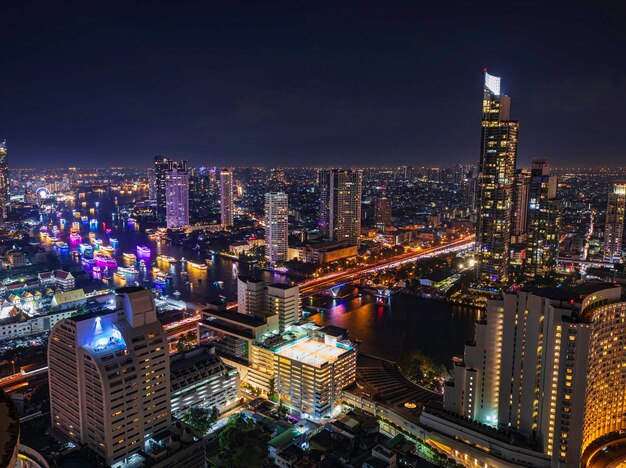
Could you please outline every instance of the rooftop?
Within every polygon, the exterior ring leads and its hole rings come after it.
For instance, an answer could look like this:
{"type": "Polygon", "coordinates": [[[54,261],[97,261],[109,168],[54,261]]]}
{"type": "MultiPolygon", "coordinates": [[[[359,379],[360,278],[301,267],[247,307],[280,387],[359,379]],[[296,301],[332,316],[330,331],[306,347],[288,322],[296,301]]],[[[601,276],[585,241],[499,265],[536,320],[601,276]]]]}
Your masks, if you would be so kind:
{"type": "Polygon", "coordinates": [[[204,312],[213,316],[230,322],[234,322],[242,326],[251,327],[258,327],[266,324],[267,321],[264,318],[253,315],[245,314],[226,310],[222,310],[206,309],[204,312]]]}
{"type": "Polygon", "coordinates": [[[308,337],[307,339],[296,341],[276,351],[279,356],[294,360],[315,367],[320,367],[328,363],[332,363],[345,353],[352,350],[352,348],[344,348],[337,346],[332,346],[308,337]]]}
{"type": "Polygon", "coordinates": [[[577,301],[591,294],[593,294],[603,290],[613,288],[619,286],[600,281],[592,281],[572,287],[565,287],[561,288],[551,287],[534,287],[524,288],[523,291],[531,293],[538,296],[554,300],[568,300],[573,299],[577,301]]]}

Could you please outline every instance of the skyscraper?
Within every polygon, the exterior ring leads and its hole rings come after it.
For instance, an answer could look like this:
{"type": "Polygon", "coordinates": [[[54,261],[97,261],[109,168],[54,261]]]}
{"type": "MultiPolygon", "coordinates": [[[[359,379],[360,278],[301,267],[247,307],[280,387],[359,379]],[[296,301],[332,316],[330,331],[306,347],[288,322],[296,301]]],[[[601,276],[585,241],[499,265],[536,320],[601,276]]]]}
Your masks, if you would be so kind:
{"type": "Polygon", "coordinates": [[[512,242],[519,243],[525,241],[528,228],[528,209],[531,173],[527,168],[523,168],[516,171],[514,190],[514,195],[512,219],[512,242]]]}
{"type": "Polygon", "coordinates": [[[279,192],[273,192],[265,194],[265,216],[266,220],[265,237],[265,244],[266,258],[269,263],[284,262],[288,260],[287,256],[288,250],[288,197],[285,193],[279,192]]]}
{"type": "Polygon", "coordinates": [[[481,148],[477,188],[476,277],[481,282],[503,281],[507,279],[508,272],[511,231],[511,217],[513,205],[513,187],[516,167],[517,151],[518,121],[510,121],[510,97],[500,93],[500,78],[490,75],[485,70],[485,79],[482,110],[481,148]]]}
{"type": "Polygon", "coordinates": [[[166,217],[166,186],[165,177],[167,172],[171,167],[171,161],[164,156],[158,155],[154,157],[154,176],[155,182],[154,182],[156,197],[156,216],[159,221],[164,221],[166,217]]]}
{"type": "Polygon", "coordinates": [[[392,221],[392,206],[391,199],[383,196],[376,199],[374,209],[374,217],[375,223],[385,226],[391,225],[392,221]]]}
{"type": "Polygon", "coordinates": [[[49,335],[48,358],[51,416],[53,428],[75,443],[85,446],[104,458],[106,465],[111,466],[144,449],[147,436],[167,428],[170,423],[170,363],[167,337],[158,319],[152,292],[148,289],[131,287],[116,290],[117,309],[113,311],[105,311],[95,314],[85,314],[58,321],[49,335]]]}
{"type": "Polygon", "coordinates": [[[532,164],[529,190],[527,250],[524,271],[527,276],[545,275],[556,266],[556,260],[558,253],[560,214],[560,207],[557,198],[557,176],[550,175],[550,170],[546,160],[534,160],[532,164]]]}
{"type": "Polygon", "coordinates": [[[10,183],[9,179],[8,158],[6,140],[4,140],[0,145],[0,217],[0,222],[6,219],[8,206],[10,199],[10,193],[9,189],[10,183]]]}
{"type": "Polygon", "coordinates": [[[299,286],[293,286],[286,284],[276,283],[267,286],[266,295],[266,310],[270,312],[278,315],[279,329],[282,333],[301,319],[301,308],[299,290],[299,286]]]}
{"type": "Polygon", "coordinates": [[[624,247],[624,230],[626,207],[626,183],[617,183],[612,186],[609,191],[606,218],[604,242],[604,261],[613,263],[621,260],[624,247]]]}
{"type": "Polygon", "coordinates": [[[177,228],[189,225],[189,184],[188,173],[186,169],[186,164],[182,164],[180,168],[175,164],[165,173],[166,191],[166,219],[168,228],[177,228]]]}
{"type": "MultiPolygon", "coordinates": [[[[505,295],[502,299],[488,301],[486,312],[476,324],[475,340],[466,344],[464,359],[455,365],[453,383],[447,384],[443,402],[448,415],[426,411],[420,422],[433,428],[435,419],[452,422],[457,415],[480,424],[473,425],[483,437],[480,445],[497,447],[496,439],[506,433],[493,457],[509,456],[504,460],[526,466],[561,466],[568,467],[589,466],[585,461],[602,452],[602,448],[625,438],[624,397],[626,390],[626,369],[622,364],[626,358],[623,343],[626,339],[626,303],[620,302],[621,288],[605,283],[592,282],[573,288],[536,288],[505,295]],[[483,430],[484,425],[492,426],[492,430],[483,430]]],[[[445,431],[452,445],[458,433],[458,427],[453,422],[445,431]]],[[[489,452],[482,452],[475,465],[492,466],[489,452]]],[[[461,453],[480,453],[462,442],[454,448],[461,453]]],[[[606,464],[594,464],[590,466],[610,466],[606,464]]],[[[461,439],[476,439],[470,436],[461,439]]]]}
{"type": "Polygon", "coordinates": [[[221,210],[221,223],[223,227],[233,226],[234,208],[233,199],[234,183],[232,170],[225,168],[220,172],[221,210]]]}
{"type": "Polygon", "coordinates": [[[320,216],[319,225],[321,230],[328,239],[346,241],[352,245],[357,245],[360,236],[361,222],[362,171],[333,169],[320,171],[319,176],[320,202],[320,216]]]}

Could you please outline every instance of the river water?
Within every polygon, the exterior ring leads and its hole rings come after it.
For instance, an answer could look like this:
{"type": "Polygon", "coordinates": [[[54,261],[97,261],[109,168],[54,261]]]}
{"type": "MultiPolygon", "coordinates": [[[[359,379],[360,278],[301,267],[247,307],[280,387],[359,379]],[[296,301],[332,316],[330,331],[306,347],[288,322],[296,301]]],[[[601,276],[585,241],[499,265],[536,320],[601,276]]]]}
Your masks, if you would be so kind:
{"type": "MultiPolygon", "coordinates": [[[[381,303],[375,296],[347,288],[337,300],[326,296],[316,298],[314,302],[306,299],[304,303],[323,307],[323,312],[309,316],[311,320],[320,325],[333,325],[349,329],[350,337],[362,341],[362,352],[396,361],[403,352],[420,351],[430,356],[438,363],[449,366],[452,356],[462,354],[464,343],[473,338],[476,311],[441,302],[403,295],[392,296],[386,303],[381,303]]],[[[140,270],[140,274],[123,280],[113,277],[108,287],[137,283],[150,287],[154,286],[153,266],[173,276],[165,287],[159,286],[163,293],[170,294],[178,290],[182,299],[199,302],[205,302],[223,297],[230,301],[236,300],[237,274],[250,272],[246,267],[231,260],[217,256],[209,257],[208,269],[204,270],[188,267],[181,263],[165,264],[156,261],[156,256],[163,254],[179,259],[184,258],[199,263],[205,263],[206,257],[190,249],[168,243],[150,240],[138,223],[132,225],[111,215],[117,211],[113,195],[106,193],[90,193],[79,199],[75,209],[99,222],[96,234],[108,246],[110,237],[119,240],[119,245],[115,250],[115,256],[120,266],[124,265],[122,253],[136,253],[136,245],[145,245],[151,248],[151,257],[146,259],[146,268],[140,270]],[[103,223],[113,231],[106,233],[103,223]],[[94,214],[89,214],[89,208],[94,208],[94,214]],[[186,270],[189,276],[180,273],[186,270]]],[[[264,271],[254,271],[256,275],[267,282],[286,282],[289,278],[264,271]]],[[[67,220],[67,227],[60,237],[69,244],[68,230],[74,220],[69,207],[63,215],[67,220]]],[[[78,268],[78,260],[69,255],[60,255],[63,263],[78,268]]],[[[91,226],[81,223],[80,231],[85,243],[91,226]]],[[[92,281],[92,288],[98,283],[97,279],[92,281]]]]}

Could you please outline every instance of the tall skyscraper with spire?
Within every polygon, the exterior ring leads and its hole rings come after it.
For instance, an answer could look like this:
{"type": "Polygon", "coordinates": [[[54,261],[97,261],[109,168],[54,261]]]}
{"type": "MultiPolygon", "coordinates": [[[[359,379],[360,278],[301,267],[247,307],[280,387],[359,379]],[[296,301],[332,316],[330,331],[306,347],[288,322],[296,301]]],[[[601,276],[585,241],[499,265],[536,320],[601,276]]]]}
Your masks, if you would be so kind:
{"type": "Polygon", "coordinates": [[[513,205],[513,194],[516,166],[519,122],[510,120],[510,97],[501,93],[500,84],[500,77],[492,76],[485,71],[480,157],[477,187],[476,278],[482,282],[496,282],[506,280],[508,275],[510,242],[511,238],[511,221],[513,205]]]}
{"type": "Polygon", "coordinates": [[[7,206],[10,200],[9,183],[9,179],[8,158],[6,140],[4,140],[0,145],[0,216],[0,223],[6,219],[7,211],[7,206]]]}
{"type": "Polygon", "coordinates": [[[234,221],[234,206],[233,202],[234,194],[234,181],[233,172],[231,169],[225,168],[220,173],[220,192],[221,223],[223,227],[232,226],[234,221]]]}

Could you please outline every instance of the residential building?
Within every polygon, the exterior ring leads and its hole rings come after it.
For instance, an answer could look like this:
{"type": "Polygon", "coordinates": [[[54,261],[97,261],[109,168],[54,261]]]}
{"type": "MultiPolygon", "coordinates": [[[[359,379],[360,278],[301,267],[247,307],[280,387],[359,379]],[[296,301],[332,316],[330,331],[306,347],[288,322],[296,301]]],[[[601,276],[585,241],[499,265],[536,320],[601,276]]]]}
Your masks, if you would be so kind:
{"type": "Polygon", "coordinates": [[[483,93],[481,141],[481,147],[477,187],[476,276],[477,280],[488,283],[504,281],[508,278],[509,253],[511,234],[511,219],[513,208],[513,196],[517,154],[518,122],[510,120],[510,97],[501,93],[500,84],[500,77],[492,76],[485,71],[485,80],[483,93]]]}
{"type": "Polygon", "coordinates": [[[220,173],[220,195],[221,221],[222,227],[228,227],[233,225],[234,221],[234,179],[233,170],[225,168],[220,173]]]}
{"type": "Polygon", "coordinates": [[[10,201],[10,185],[8,161],[8,155],[6,141],[5,139],[0,145],[0,222],[3,222],[7,216],[8,205],[10,201]]]}
{"type": "Polygon", "coordinates": [[[298,322],[301,318],[301,307],[299,293],[299,286],[294,286],[287,284],[279,283],[275,283],[267,286],[266,299],[266,310],[270,313],[278,315],[279,329],[281,333],[285,331],[292,325],[298,322]]]}
{"type": "Polygon", "coordinates": [[[288,245],[288,198],[286,194],[281,192],[274,192],[265,194],[265,220],[266,224],[265,231],[265,249],[267,261],[271,264],[287,261],[288,245]]]}
{"type": "Polygon", "coordinates": [[[319,225],[320,229],[328,240],[346,241],[352,245],[358,245],[361,227],[362,172],[355,170],[347,170],[333,169],[331,170],[320,170],[319,175],[320,205],[320,214],[319,225]]]}
{"type": "Polygon", "coordinates": [[[253,315],[265,309],[266,305],[266,285],[264,281],[250,276],[239,275],[237,284],[238,304],[238,312],[253,315]]]}
{"type": "Polygon", "coordinates": [[[180,166],[173,164],[171,169],[167,171],[165,176],[166,194],[166,217],[167,227],[171,229],[183,227],[189,225],[189,183],[188,174],[186,168],[186,162],[180,166]]]}
{"type": "Polygon", "coordinates": [[[545,275],[556,268],[556,259],[558,255],[560,220],[560,204],[557,198],[557,176],[551,175],[549,167],[545,160],[534,160],[532,164],[529,195],[528,216],[528,233],[526,255],[524,271],[527,276],[545,275]]]}
{"type": "Polygon", "coordinates": [[[116,310],[85,314],[60,320],[51,331],[48,347],[48,360],[51,414],[52,426],[56,432],[75,443],[86,446],[104,459],[108,466],[123,465],[133,454],[145,450],[149,436],[169,428],[170,422],[170,364],[166,333],[158,320],[152,292],[148,289],[136,287],[116,289],[116,310]]]}
{"type": "Polygon", "coordinates": [[[391,199],[383,196],[376,199],[374,207],[374,220],[377,225],[387,226],[392,224],[392,204],[391,199]]]}
{"type": "Polygon", "coordinates": [[[513,244],[525,242],[528,228],[528,215],[529,197],[531,174],[527,168],[517,170],[515,178],[512,220],[512,237],[511,241],[513,244]]]}
{"type": "Polygon", "coordinates": [[[624,246],[624,231],[626,207],[626,183],[619,183],[613,185],[609,191],[606,218],[604,242],[604,261],[613,263],[620,262],[623,256],[624,246]]]}

